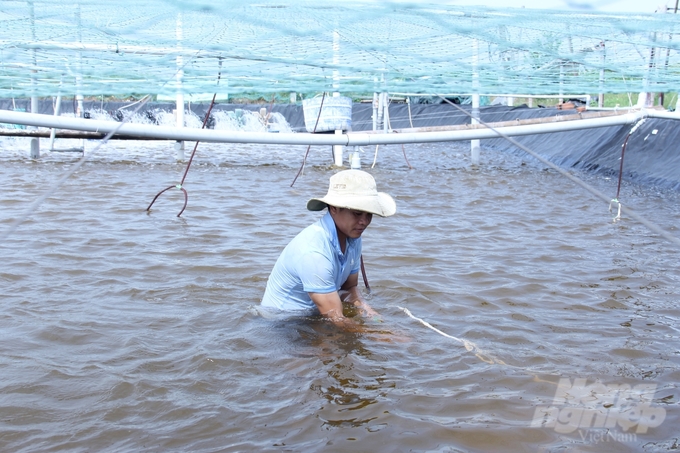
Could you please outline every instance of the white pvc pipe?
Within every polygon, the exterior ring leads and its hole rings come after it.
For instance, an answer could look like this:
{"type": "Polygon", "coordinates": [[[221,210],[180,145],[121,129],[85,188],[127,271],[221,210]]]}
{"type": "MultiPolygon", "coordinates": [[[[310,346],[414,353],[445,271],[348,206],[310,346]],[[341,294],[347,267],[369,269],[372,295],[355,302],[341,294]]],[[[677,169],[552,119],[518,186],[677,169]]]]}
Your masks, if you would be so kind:
{"type": "MultiPolygon", "coordinates": [[[[375,131],[377,130],[378,120],[378,104],[379,106],[378,96],[377,92],[373,92],[373,101],[372,106],[373,110],[372,123],[372,130],[375,131]]],[[[679,98],[678,97],[680,103],[680,96],[679,98]]]]}
{"type": "MultiPolygon", "coordinates": [[[[58,95],[56,99],[56,103],[54,112],[54,116],[59,116],[60,114],[61,102],[61,95],[58,95]]],[[[54,150],[54,143],[56,135],[56,129],[53,128],[51,131],[50,138],[50,144],[49,149],[50,151],[54,150]]]]}
{"type": "MultiPolygon", "coordinates": [[[[449,131],[398,133],[370,133],[354,132],[343,134],[277,133],[230,131],[190,128],[180,128],[97,120],[62,117],[5,110],[0,110],[0,122],[5,123],[41,127],[102,133],[106,134],[113,131],[118,135],[132,136],[140,138],[195,141],[225,143],[279,144],[284,145],[332,145],[355,146],[440,142],[498,138],[499,134],[490,128],[449,131]]],[[[680,113],[652,110],[641,110],[636,112],[615,116],[540,124],[509,126],[497,129],[507,136],[521,136],[633,124],[644,117],[680,120],[680,113]]]]}
{"type": "MultiPolygon", "coordinates": [[[[181,54],[183,35],[183,30],[182,13],[178,13],[176,20],[176,36],[178,52],[181,52],[176,58],[177,73],[176,76],[176,124],[178,128],[183,128],[185,124],[184,97],[183,90],[184,60],[181,54]]],[[[177,140],[174,147],[177,161],[183,161],[185,145],[183,141],[177,140]]]]}
{"type": "MultiPolygon", "coordinates": [[[[480,106],[479,83],[478,60],[478,41],[476,38],[474,41],[472,71],[473,89],[472,100],[471,123],[473,125],[479,124],[480,106]]],[[[474,165],[479,165],[480,159],[480,139],[474,139],[470,141],[471,153],[471,163],[474,165]]]]}

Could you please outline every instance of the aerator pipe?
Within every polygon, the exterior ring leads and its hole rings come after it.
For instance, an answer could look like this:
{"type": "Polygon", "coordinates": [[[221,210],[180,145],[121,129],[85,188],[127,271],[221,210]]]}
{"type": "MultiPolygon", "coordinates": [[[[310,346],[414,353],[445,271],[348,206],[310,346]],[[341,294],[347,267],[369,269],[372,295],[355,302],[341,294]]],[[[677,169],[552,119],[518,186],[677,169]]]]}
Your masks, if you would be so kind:
{"type": "MultiPolygon", "coordinates": [[[[490,129],[482,129],[428,132],[373,134],[359,132],[339,135],[329,134],[248,132],[211,130],[187,128],[178,128],[127,123],[123,124],[111,121],[60,117],[4,110],[0,110],[0,122],[13,124],[103,133],[108,133],[117,129],[117,135],[159,139],[227,143],[279,144],[284,145],[333,145],[356,146],[440,142],[498,138],[498,134],[490,129]]],[[[502,127],[502,133],[507,136],[520,136],[632,124],[645,117],[672,119],[680,119],[680,114],[650,110],[643,110],[617,116],[551,123],[502,127]]]]}

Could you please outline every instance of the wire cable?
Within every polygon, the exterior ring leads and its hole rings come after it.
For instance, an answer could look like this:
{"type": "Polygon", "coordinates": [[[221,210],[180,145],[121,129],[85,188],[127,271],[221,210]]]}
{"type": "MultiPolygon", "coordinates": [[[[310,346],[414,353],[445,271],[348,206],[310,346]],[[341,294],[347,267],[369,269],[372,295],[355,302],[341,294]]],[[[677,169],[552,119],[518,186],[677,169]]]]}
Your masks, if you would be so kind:
{"type": "MultiPolygon", "coordinates": [[[[506,135],[477,117],[478,122],[519,148],[526,152],[544,164],[557,171],[561,174],[596,196],[608,203],[612,200],[598,190],[539,155],[513,138],[506,135]]],[[[644,225],[652,231],[658,234],[680,248],[680,239],[667,232],[657,225],[649,221],[636,213],[629,208],[621,207],[623,212],[644,225]]],[[[457,105],[444,98],[443,96],[439,95],[442,99],[467,114],[472,118],[472,115],[457,105]]]]}

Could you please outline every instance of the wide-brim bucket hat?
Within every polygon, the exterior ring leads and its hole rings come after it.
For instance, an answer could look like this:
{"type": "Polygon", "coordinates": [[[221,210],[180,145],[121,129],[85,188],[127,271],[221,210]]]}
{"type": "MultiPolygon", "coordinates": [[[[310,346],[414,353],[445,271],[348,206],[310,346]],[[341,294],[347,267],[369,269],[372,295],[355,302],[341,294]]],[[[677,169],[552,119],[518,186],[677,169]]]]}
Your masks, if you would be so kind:
{"type": "Polygon", "coordinates": [[[370,213],[383,217],[393,216],[396,212],[396,203],[389,194],[377,191],[377,187],[374,179],[369,173],[359,170],[343,170],[331,176],[327,194],[322,198],[313,198],[308,201],[307,208],[311,211],[319,211],[329,206],[357,210],[370,213]]]}

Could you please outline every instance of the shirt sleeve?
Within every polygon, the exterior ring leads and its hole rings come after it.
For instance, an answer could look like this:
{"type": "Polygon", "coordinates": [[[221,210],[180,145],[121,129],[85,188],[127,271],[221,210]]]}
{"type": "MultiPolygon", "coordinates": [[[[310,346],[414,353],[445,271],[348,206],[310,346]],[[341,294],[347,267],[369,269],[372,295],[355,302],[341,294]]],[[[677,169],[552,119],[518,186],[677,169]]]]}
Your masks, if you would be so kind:
{"type": "Polygon", "coordinates": [[[327,257],[318,252],[311,251],[304,254],[296,263],[296,270],[302,284],[304,291],[308,292],[326,294],[337,290],[335,282],[333,264],[327,257]]]}

